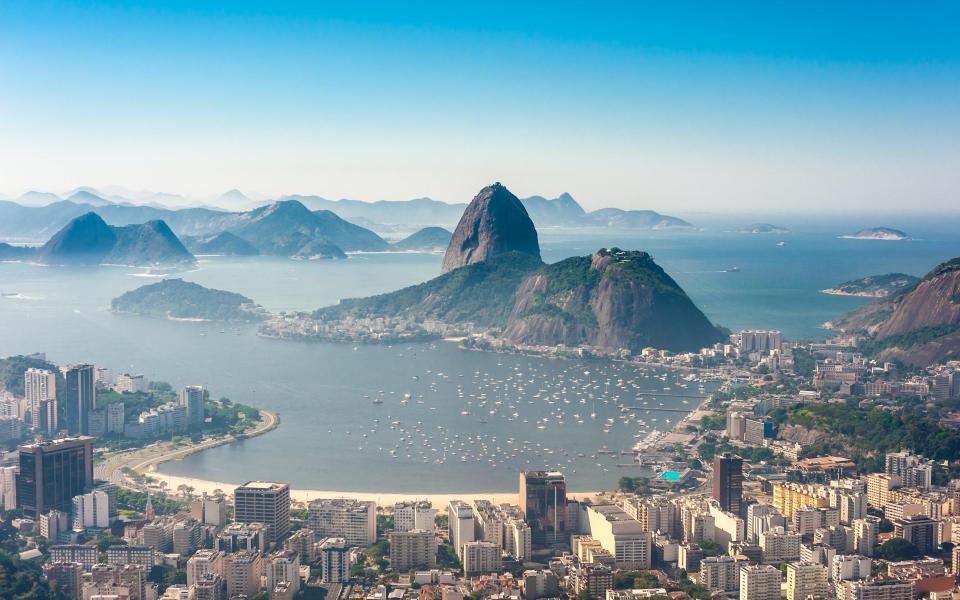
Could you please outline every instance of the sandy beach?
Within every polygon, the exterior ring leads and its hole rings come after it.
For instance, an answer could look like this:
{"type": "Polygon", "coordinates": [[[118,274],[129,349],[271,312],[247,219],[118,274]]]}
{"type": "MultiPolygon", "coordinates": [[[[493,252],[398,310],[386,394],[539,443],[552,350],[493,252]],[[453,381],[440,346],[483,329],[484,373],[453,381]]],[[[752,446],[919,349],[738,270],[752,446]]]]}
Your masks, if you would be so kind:
{"type": "MultiPolygon", "coordinates": [[[[430,500],[434,507],[444,507],[450,500],[457,499],[469,500],[478,499],[486,499],[496,503],[518,503],[518,493],[500,492],[432,493],[396,492],[353,492],[291,488],[291,499],[295,502],[307,502],[320,498],[351,498],[359,500],[374,500],[379,505],[390,505],[400,501],[411,500],[430,500]]],[[[180,485],[187,485],[194,489],[193,494],[206,493],[211,494],[218,489],[229,495],[240,484],[236,483],[220,482],[164,474],[153,471],[146,474],[159,481],[166,481],[168,491],[175,492],[180,485]]],[[[574,499],[595,497],[597,492],[570,492],[567,497],[574,499]]]]}

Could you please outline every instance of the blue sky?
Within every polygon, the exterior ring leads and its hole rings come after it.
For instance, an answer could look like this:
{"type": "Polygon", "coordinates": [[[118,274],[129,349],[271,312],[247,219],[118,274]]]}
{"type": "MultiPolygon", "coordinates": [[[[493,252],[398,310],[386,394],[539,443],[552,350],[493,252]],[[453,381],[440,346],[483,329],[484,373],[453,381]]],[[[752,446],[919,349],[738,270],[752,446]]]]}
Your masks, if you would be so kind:
{"type": "Polygon", "coordinates": [[[233,187],[264,194],[307,193],[372,200],[424,196],[463,201],[485,184],[499,179],[520,195],[571,193],[590,209],[609,205],[667,211],[770,210],[956,209],[960,202],[960,3],[926,3],[528,3],[352,3],[59,3],[6,1],[0,11],[0,193],[116,184],[207,197],[233,187]]]}

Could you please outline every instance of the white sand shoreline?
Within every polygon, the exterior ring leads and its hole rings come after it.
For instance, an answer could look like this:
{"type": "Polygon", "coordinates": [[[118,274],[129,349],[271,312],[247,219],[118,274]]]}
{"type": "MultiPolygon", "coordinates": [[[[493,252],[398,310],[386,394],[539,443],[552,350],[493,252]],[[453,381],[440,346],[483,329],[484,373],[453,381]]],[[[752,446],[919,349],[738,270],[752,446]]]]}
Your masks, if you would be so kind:
{"type": "MultiPolygon", "coordinates": [[[[291,488],[290,495],[294,502],[307,502],[320,498],[349,498],[366,501],[373,500],[379,505],[391,505],[399,501],[412,500],[430,500],[435,508],[443,508],[450,500],[457,499],[469,500],[478,499],[486,499],[496,503],[518,503],[518,494],[514,492],[479,492],[445,493],[391,492],[356,492],[291,488]]],[[[192,486],[194,494],[204,493],[211,494],[218,489],[230,496],[239,483],[220,482],[166,474],[151,471],[144,474],[159,481],[166,481],[168,493],[176,493],[179,485],[192,486]]],[[[569,492],[568,498],[585,498],[597,496],[597,492],[569,492]]]]}

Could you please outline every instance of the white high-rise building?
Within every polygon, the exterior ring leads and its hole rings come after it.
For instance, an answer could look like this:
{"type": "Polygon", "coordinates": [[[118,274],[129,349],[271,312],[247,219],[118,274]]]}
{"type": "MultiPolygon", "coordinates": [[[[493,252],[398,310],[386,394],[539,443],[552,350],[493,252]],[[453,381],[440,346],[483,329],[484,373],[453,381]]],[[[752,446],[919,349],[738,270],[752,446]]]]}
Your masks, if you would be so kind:
{"type": "Polygon", "coordinates": [[[729,594],[738,590],[740,585],[739,572],[740,565],[745,561],[727,555],[721,555],[705,558],[700,561],[699,579],[698,583],[706,588],[711,592],[719,592],[729,594]]]}
{"type": "Polygon", "coordinates": [[[745,330],[740,332],[737,339],[740,350],[745,353],[756,352],[762,353],[780,349],[782,345],[782,333],[777,330],[745,330]]]}
{"type": "Polygon", "coordinates": [[[529,560],[532,556],[532,532],[530,527],[521,519],[509,519],[506,524],[504,533],[505,539],[504,549],[520,561],[524,561],[529,560]]]}
{"type": "Polygon", "coordinates": [[[349,580],[352,561],[350,547],[345,539],[341,537],[326,538],[320,545],[319,549],[321,570],[321,580],[325,583],[340,583],[349,580]]]}
{"type": "Polygon", "coordinates": [[[740,583],[739,596],[740,600],[779,600],[780,596],[781,574],[779,570],[771,565],[749,565],[740,569],[740,583]]]}
{"type": "Polygon", "coordinates": [[[214,573],[222,577],[224,576],[224,553],[215,550],[207,549],[200,549],[187,562],[187,583],[188,587],[192,587],[208,573],[214,573]]]}
{"type": "Polygon", "coordinates": [[[639,522],[631,517],[620,507],[613,505],[592,505],[587,507],[587,521],[590,535],[607,551],[614,556],[616,567],[626,569],[643,569],[650,568],[652,561],[652,534],[644,529],[639,522]]]}
{"type": "Polygon", "coordinates": [[[449,541],[454,547],[459,558],[463,561],[463,548],[465,544],[474,541],[475,537],[475,529],[473,508],[467,503],[461,500],[451,500],[447,508],[449,541]]]}
{"type": "Polygon", "coordinates": [[[26,405],[30,416],[29,424],[33,427],[46,433],[52,433],[57,430],[56,377],[54,373],[45,369],[30,368],[24,372],[24,393],[26,405]]]}
{"type": "Polygon", "coordinates": [[[250,598],[259,592],[264,569],[263,556],[255,551],[246,550],[230,554],[225,557],[224,570],[228,596],[231,597],[243,594],[250,598]]]}
{"type": "Polygon", "coordinates": [[[830,591],[828,580],[829,569],[824,565],[793,562],[787,565],[787,600],[806,600],[807,596],[826,597],[830,591]]]}
{"type": "Polygon", "coordinates": [[[372,501],[362,501],[351,499],[317,499],[309,503],[308,528],[316,532],[320,536],[345,538],[347,543],[354,546],[369,546],[376,542],[376,503],[372,501]]]}
{"type": "Polygon", "coordinates": [[[0,467],[0,505],[5,511],[17,509],[16,489],[17,467],[12,466],[0,467]]]}
{"type": "Polygon", "coordinates": [[[783,527],[776,527],[761,534],[759,542],[763,555],[763,562],[767,564],[779,564],[786,562],[799,560],[800,556],[801,535],[784,531],[783,527]]]}
{"type": "Polygon", "coordinates": [[[40,535],[53,543],[57,543],[57,539],[60,533],[65,533],[68,529],[68,517],[66,513],[58,510],[52,510],[40,516],[38,520],[40,535]]]}
{"type": "Polygon", "coordinates": [[[887,474],[898,476],[904,487],[918,488],[929,490],[932,484],[932,465],[923,458],[905,451],[886,454],[885,469],[887,474]]]}
{"type": "Polygon", "coordinates": [[[94,491],[73,497],[73,529],[78,531],[89,528],[106,528],[110,526],[109,505],[109,495],[103,491],[94,491]]]}
{"type": "Polygon", "coordinates": [[[122,373],[116,377],[116,381],[113,388],[118,392],[123,393],[131,393],[146,392],[148,388],[148,382],[142,374],[136,374],[122,373]]]}
{"type": "Polygon", "coordinates": [[[872,564],[871,559],[861,555],[834,555],[832,562],[830,578],[835,582],[855,580],[871,576],[871,568],[872,564]]]}
{"type": "Polygon", "coordinates": [[[409,531],[414,529],[427,530],[431,531],[434,529],[435,519],[437,512],[429,501],[409,501],[396,503],[394,509],[394,531],[409,531]]]}
{"type": "Polygon", "coordinates": [[[424,530],[414,529],[406,531],[394,531],[390,533],[390,559],[393,570],[400,572],[407,571],[414,568],[432,568],[436,565],[437,545],[433,530],[424,530]]]}
{"type": "Polygon", "coordinates": [[[873,556],[875,552],[878,541],[880,520],[876,517],[869,517],[853,520],[854,540],[854,548],[856,552],[866,556],[873,556]]]}
{"type": "Polygon", "coordinates": [[[916,582],[912,580],[901,580],[900,579],[874,579],[868,580],[846,581],[837,586],[837,600],[911,600],[916,597],[915,590],[916,582]]]}
{"type": "Polygon", "coordinates": [[[747,540],[752,543],[758,543],[761,534],[775,527],[786,527],[786,520],[784,516],[777,512],[773,505],[754,503],[747,506],[747,517],[745,521],[747,540]]]}
{"type": "Polygon", "coordinates": [[[97,386],[105,388],[113,386],[113,372],[108,368],[95,368],[95,383],[97,386]]]}
{"type": "Polygon", "coordinates": [[[279,551],[272,554],[267,560],[266,568],[267,572],[267,589],[272,592],[280,583],[285,582],[289,584],[289,590],[295,595],[299,591],[300,585],[300,577],[299,572],[300,566],[299,553],[291,551],[279,551]]]}
{"type": "Polygon", "coordinates": [[[483,541],[471,541],[463,544],[463,565],[464,573],[468,575],[472,575],[484,573],[497,572],[501,570],[501,550],[499,546],[491,542],[483,541]]]}

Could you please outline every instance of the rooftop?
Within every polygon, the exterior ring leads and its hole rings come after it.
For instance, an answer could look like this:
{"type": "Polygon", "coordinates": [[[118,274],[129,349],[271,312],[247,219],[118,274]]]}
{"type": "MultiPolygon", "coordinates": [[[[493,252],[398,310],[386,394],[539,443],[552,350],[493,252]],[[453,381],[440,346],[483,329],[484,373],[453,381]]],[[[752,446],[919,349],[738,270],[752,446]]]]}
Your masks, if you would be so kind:
{"type": "Polygon", "coordinates": [[[612,505],[594,505],[589,508],[603,517],[611,526],[614,534],[639,534],[644,533],[642,525],[619,507],[611,504],[612,505]]]}
{"type": "Polygon", "coordinates": [[[238,487],[237,489],[257,489],[264,490],[275,489],[279,490],[289,486],[289,484],[276,482],[256,481],[250,481],[238,487]]]}

